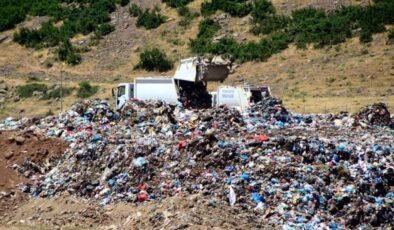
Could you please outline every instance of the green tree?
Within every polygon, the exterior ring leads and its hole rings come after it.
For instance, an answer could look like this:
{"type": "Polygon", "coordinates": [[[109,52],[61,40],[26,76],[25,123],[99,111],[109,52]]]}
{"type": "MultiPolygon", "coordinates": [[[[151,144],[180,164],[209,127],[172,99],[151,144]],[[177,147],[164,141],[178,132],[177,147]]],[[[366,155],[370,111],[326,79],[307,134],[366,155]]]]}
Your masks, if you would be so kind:
{"type": "Polygon", "coordinates": [[[159,72],[171,70],[173,67],[173,62],[168,58],[166,54],[157,48],[153,48],[151,49],[147,49],[143,51],[140,55],[140,61],[135,67],[135,69],[144,69],[148,71],[161,71],[159,72]]]}

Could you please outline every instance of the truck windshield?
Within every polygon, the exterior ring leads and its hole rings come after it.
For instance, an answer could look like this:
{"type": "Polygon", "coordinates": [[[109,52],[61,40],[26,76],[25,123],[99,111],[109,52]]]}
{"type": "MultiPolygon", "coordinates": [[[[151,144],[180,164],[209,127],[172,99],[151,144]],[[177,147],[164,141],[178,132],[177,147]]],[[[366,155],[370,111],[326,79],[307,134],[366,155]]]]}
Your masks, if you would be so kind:
{"type": "Polygon", "coordinates": [[[125,88],[127,87],[123,86],[119,86],[118,89],[118,95],[117,96],[119,97],[123,95],[125,95],[125,88]]]}

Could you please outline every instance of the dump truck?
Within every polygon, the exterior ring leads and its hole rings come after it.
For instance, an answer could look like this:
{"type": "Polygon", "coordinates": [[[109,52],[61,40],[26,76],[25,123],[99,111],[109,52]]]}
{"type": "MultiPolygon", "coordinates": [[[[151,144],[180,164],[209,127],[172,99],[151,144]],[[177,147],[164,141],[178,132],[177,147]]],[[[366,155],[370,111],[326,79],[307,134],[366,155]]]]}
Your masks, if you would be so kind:
{"type": "Polygon", "coordinates": [[[255,87],[246,85],[240,86],[219,86],[215,92],[208,92],[207,87],[209,82],[223,82],[229,75],[231,66],[231,62],[217,57],[210,60],[203,59],[199,57],[192,57],[194,58],[182,59],[173,77],[165,77],[161,76],[155,77],[136,77],[132,83],[120,83],[117,88],[112,89],[117,109],[121,109],[127,101],[131,99],[146,100],[160,100],[171,104],[182,103],[184,106],[194,108],[208,108],[214,106],[226,105],[243,109],[247,107],[252,103],[265,94],[269,94],[269,88],[265,87],[255,87]]]}

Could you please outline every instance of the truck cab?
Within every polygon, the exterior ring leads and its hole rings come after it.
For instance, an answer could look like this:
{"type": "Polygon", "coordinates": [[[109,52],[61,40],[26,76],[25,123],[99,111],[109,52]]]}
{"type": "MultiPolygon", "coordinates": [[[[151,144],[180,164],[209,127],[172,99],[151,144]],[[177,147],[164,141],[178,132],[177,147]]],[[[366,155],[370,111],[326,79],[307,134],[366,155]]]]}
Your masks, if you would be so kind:
{"type": "Polygon", "coordinates": [[[112,94],[115,99],[116,107],[116,109],[120,109],[123,107],[127,100],[134,98],[134,84],[132,83],[120,83],[116,88],[112,89],[112,94]]]}

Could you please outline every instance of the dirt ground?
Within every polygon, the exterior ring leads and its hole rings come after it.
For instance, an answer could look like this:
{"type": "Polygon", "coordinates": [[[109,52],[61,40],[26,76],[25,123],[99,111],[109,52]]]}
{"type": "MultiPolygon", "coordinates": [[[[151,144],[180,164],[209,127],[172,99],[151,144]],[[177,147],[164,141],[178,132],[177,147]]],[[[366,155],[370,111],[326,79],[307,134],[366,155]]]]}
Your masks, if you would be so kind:
{"type": "Polygon", "coordinates": [[[226,202],[218,201],[213,202],[198,195],[194,195],[186,197],[174,197],[163,200],[146,203],[138,206],[134,204],[122,203],[107,206],[103,208],[94,203],[68,196],[61,197],[54,199],[45,199],[41,198],[33,199],[23,204],[16,209],[3,215],[0,219],[0,230],[7,229],[122,229],[235,229],[273,229],[276,227],[264,224],[264,220],[259,220],[256,215],[249,210],[237,211],[239,209],[232,209],[226,202]]]}
{"type": "Polygon", "coordinates": [[[32,133],[26,132],[24,133],[12,131],[0,131],[0,209],[0,216],[11,211],[16,208],[21,204],[27,201],[27,196],[20,191],[16,186],[20,183],[29,181],[22,175],[19,175],[13,167],[15,164],[22,165],[25,159],[29,159],[33,162],[39,165],[44,165],[45,162],[63,153],[66,148],[69,145],[60,139],[48,138],[32,133]]]}

